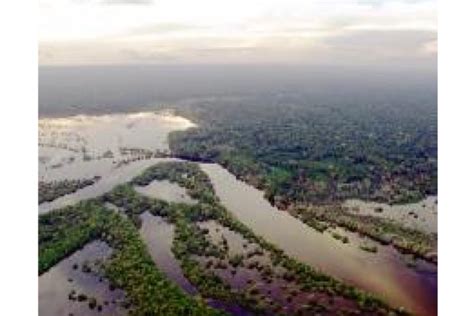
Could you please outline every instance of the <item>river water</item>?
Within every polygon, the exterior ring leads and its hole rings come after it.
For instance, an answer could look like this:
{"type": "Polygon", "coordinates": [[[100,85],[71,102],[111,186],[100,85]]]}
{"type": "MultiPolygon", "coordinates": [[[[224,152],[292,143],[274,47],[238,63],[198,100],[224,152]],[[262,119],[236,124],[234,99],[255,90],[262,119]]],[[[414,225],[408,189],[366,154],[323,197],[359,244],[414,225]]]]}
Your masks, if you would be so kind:
{"type": "Polygon", "coordinates": [[[167,222],[162,218],[158,216],[154,216],[148,212],[146,212],[141,215],[142,223],[140,230],[140,234],[146,245],[148,250],[154,261],[161,271],[165,273],[166,276],[177,284],[187,293],[191,295],[196,295],[198,292],[191,283],[187,280],[182,271],[179,263],[175,258],[171,250],[174,237],[174,225],[167,222]]]}
{"type": "Polygon", "coordinates": [[[87,261],[91,266],[97,260],[104,260],[111,255],[112,250],[105,242],[93,241],[70,256],[64,259],[39,277],[38,284],[38,293],[39,315],[127,315],[127,310],[121,307],[120,302],[125,301],[125,293],[118,289],[110,290],[108,281],[100,277],[94,273],[84,273],[81,268],[82,264],[87,261]],[[79,302],[78,300],[72,300],[68,298],[71,291],[75,291],[75,295],[84,294],[89,297],[93,297],[97,300],[97,304],[101,306],[102,310],[92,309],[88,306],[88,301],[79,302]],[[77,268],[73,267],[77,264],[77,268]]]}
{"type": "MultiPolygon", "coordinates": [[[[201,168],[207,173],[223,205],[252,230],[283,250],[289,255],[313,267],[368,291],[376,293],[394,306],[402,306],[422,316],[436,315],[437,305],[437,270],[436,266],[419,261],[416,268],[409,268],[401,255],[390,246],[378,246],[378,253],[370,253],[360,250],[358,245],[367,242],[356,234],[343,232],[351,240],[347,245],[335,239],[328,233],[320,233],[290,215],[275,208],[265,199],[262,192],[239,180],[218,164],[200,164],[201,168]]],[[[173,130],[181,130],[194,125],[180,119],[166,118],[164,120],[148,115],[116,116],[94,119],[95,125],[91,125],[82,117],[75,118],[71,121],[43,121],[41,141],[54,147],[40,147],[40,179],[44,181],[89,178],[95,176],[102,176],[98,182],[75,192],[39,206],[40,213],[98,196],[111,190],[114,186],[128,181],[153,164],[171,160],[159,158],[133,160],[125,164],[120,164],[121,159],[137,158],[137,155],[123,155],[120,150],[120,146],[149,149],[152,143],[158,141],[160,150],[167,150],[167,143],[162,141],[163,137],[173,130]],[[109,131],[100,126],[108,121],[113,128],[109,131]],[[94,139],[94,132],[103,134],[98,141],[94,139]],[[166,122],[164,130],[156,127],[160,122],[166,122]],[[112,151],[112,156],[99,156],[108,150],[112,151]],[[149,135],[141,140],[139,133],[149,135]],[[86,152],[92,159],[83,159],[86,152]],[[110,136],[118,133],[121,137],[110,136]]],[[[166,274],[189,293],[193,294],[194,290],[179,271],[172,271],[177,265],[169,251],[169,241],[172,235],[172,229],[156,218],[148,214],[144,218],[141,234],[146,242],[155,261],[166,274]],[[154,244],[158,238],[168,239],[165,243],[154,244]]],[[[186,198],[182,189],[178,190],[169,183],[154,183],[143,190],[143,194],[154,195],[160,193],[161,198],[166,197],[172,200],[186,198]]]]}
{"type": "MultiPolygon", "coordinates": [[[[120,167],[114,167],[110,164],[97,167],[96,173],[101,174],[101,179],[92,185],[83,188],[71,194],[66,195],[52,201],[43,203],[39,205],[39,213],[45,213],[51,210],[74,204],[80,201],[97,197],[113,189],[117,185],[129,181],[149,167],[160,162],[173,161],[176,159],[168,158],[153,158],[149,159],[135,161],[120,167]]],[[[76,168],[74,165],[62,168],[65,169],[76,168]]],[[[74,179],[79,179],[82,177],[75,177],[74,179]]]]}
{"type": "Polygon", "coordinates": [[[96,183],[48,203],[42,203],[39,207],[39,213],[44,213],[57,208],[76,203],[81,200],[93,198],[108,192],[116,185],[130,180],[148,167],[161,161],[169,161],[169,159],[155,158],[149,156],[157,150],[164,152],[169,151],[167,137],[170,132],[188,129],[195,125],[187,119],[164,112],[140,112],[142,113],[114,114],[95,116],[80,115],[62,118],[49,118],[39,119],[39,180],[48,182],[69,179],[88,179],[98,176],[102,178],[96,183]]]}
{"type": "Polygon", "coordinates": [[[156,199],[160,199],[168,202],[181,203],[191,204],[195,204],[197,201],[193,199],[187,194],[186,189],[182,187],[175,183],[165,180],[159,181],[155,180],[144,186],[135,186],[134,189],[139,193],[156,199]]]}
{"type": "Polygon", "coordinates": [[[282,249],[289,255],[313,267],[371,292],[376,293],[394,306],[402,306],[421,315],[436,315],[437,293],[437,271],[435,266],[428,264],[420,264],[418,270],[409,268],[398,253],[390,246],[378,246],[379,250],[376,254],[366,252],[354,246],[354,241],[359,237],[355,234],[347,234],[352,243],[344,244],[325,233],[320,233],[285,212],[279,210],[271,205],[263,196],[263,192],[256,189],[239,180],[220,165],[214,164],[200,164],[201,168],[207,173],[223,205],[245,224],[255,232],[282,249]]]}
{"type": "Polygon", "coordinates": [[[427,232],[428,233],[437,233],[437,196],[429,196],[419,202],[399,205],[389,205],[382,203],[363,201],[355,199],[347,200],[344,204],[350,212],[362,215],[367,215],[389,219],[399,223],[407,227],[427,232]]]}

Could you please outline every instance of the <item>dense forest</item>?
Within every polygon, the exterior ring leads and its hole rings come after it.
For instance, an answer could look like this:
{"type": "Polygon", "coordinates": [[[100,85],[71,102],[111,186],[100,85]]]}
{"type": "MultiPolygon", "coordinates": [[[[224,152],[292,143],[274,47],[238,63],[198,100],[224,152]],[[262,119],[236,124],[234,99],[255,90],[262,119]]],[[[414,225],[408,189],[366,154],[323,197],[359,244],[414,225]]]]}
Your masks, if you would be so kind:
{"type": "Polygon", "coordinates": [[[437,194],[437,126],[436,99],[430,94],[413,95],[413,99],[398,100],[391,98],[375,98],[372,103],[359,100],[320,104],[317,97],[307,94],[276,93],[272,95],[232,98],[203,99],[198,102],[183,103],[178,106],[177,112],[195,121],[200,126],[183,132],[175,132],[170,137],[170,146],[174,154],[188,158],[209,160],[220,163],[239,177],[265,190],[268,199],[284,209],[293,202],[317,204],[323,204],[350,198],[357,198],[392,203],[405,203],[419,200],[428,195],[437,194]]]}

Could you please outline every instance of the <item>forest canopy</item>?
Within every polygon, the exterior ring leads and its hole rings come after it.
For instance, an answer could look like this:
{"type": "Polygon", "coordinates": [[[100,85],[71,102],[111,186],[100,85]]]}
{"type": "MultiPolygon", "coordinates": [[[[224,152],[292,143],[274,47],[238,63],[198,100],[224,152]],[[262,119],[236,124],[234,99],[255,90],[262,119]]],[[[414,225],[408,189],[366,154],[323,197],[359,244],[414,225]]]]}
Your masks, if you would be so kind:
{"type": "Polygon", "coordinates": [[[351,198],[358,198],[393,203],[405,203],[419,200],[426,196],[437,193],[437,122],[436,99],[429,95],[414,95],[412,99],[398,100],[391,98],[374,99],[376,104],[357,99],[331,104],[319,104],[317,98],[308,94],[279,93],[271,95],[236,98],[222,98],[206,99],[177,107],[179,113],[194,120],[199,126],[183,132],[175,132],[170,137],[171,150],[177,155],[189,158],[210,160],[222,164],[239,177],[265,190],[268,198],[283,207],[293,202],[316,203],[326,203],[351,198]]]}

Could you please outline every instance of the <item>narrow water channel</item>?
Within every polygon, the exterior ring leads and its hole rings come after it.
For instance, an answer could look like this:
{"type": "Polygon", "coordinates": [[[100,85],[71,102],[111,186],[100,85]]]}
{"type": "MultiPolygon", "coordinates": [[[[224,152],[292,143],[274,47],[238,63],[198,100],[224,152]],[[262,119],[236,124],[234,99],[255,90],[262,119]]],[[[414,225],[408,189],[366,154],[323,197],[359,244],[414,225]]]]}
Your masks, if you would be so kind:
{"type": "MultiPolygon", "coordinates": [[[[54,201],[43,203],[39,205],[39,212],[40,214],[48,212],[54,209],[60,208],[68,205],[72,205],[80,201],[97,197],[113,189],[116,185],[124,183],[130,180],[139,174],[147,168],[159,162],[173,161],[176,159],[168,158],[154,158],[150,159],[136,161],[117,168],[109,166],[107,169],[98,169],[96,174],[100,174],[102,177],[99,181],[94,184],[81,189],[71,194],[60,197],[54,201]]],[[[73,165],[71,168],[75,168],[73,165]]]]}
{"type": "Polygon", "coordinates": [[[199,294],[198,292],[191,283],[187,280],[182,271],[178,261],[175,258],[171,250],[174,236],[174,226],[158,216],[154,216],[148,212],[146,212],[141,215],[142,223],[140,230],[140,234],[145,243],[150,254],[158,268],[172,281],[179,285],[185,292],[191,295],[199,294]]]}
{"type": "MultiPolygon", "coordinates": [[[[377,253],[366,253],[353,244],[344,244],[327,234],[320,233],[300,221],[287,213],[279,210],[271,205],[263,196],[263,192],[256,189],[239,180],[220,165],[214,164],[200,164],[201,168],[208,174],[216,192],[224,206],[241,221],[270,242],[275,244],[282,249],[289,255],[313,267],[368,291],[377,294],[395,307],[403,307],[419,315],[427,316],[436,315],[437,305],[437,273],[436,266],[425,264],[418,270],[409,268],[396,252],[389,249],[383,249],[377,253]]],[[[354,239],[359,238],[353,233],[349,238],[354,239]]]]}

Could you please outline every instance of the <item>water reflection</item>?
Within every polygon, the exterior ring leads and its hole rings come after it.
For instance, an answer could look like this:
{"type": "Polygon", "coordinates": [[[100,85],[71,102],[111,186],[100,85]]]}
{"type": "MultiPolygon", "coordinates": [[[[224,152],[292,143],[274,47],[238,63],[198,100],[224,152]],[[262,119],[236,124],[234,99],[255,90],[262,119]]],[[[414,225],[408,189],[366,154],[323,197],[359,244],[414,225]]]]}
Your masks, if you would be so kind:
{"type": "Polygon", "coordinates": [[[72,205],[82,200],[93,198],[97,197],[113,189],[117,185],[129,181],[134,177],[147,168],[159,162],[171,161],[174,159],[162,158],[151,158],[153,159],[139,160],[117,168],[105,168],[101,170],[102,178],[94,184],[79,190],[71,194],[66,195],[48,203],[42,203],[39,207],[39,213],[45,213],[51,210],[69,205],[72,205]]]}
{"type": "Polygon", "coordinates": [[[350,212],[363,215],[368,215],[390,219],[402,224],[404,226],[424,231],[430,233],[437,233],[437,196],[430,196],[420,201],[415,203],[399,205],[390,205],[382,203],[362,201],[355,199],[347,200],[344,204],[350,212]]]}
{"type": "Polygon", "coordinates": [[[149,252],[160,271],[161,271],[167,275],[169,279],[173,281],[189,294],[194,295],[198,293],[198,292],[186,278],[182,272],[179,263],[175,258],[171,250],[174,236],[174,225],[170,224],[160,217],[151,215],[148,211],[141,215],[142,223],[140,230],[140,234],[142,238],[147,246],[149,252]]]}
{"type": "Polygon", "coordinates": [[[94,266],[95,260],[103,260],[112,254],[112,250],[105,242],[93,241],[69,257],[63,260],[39,277],[39,315],[57,316],[62,315],[127,315],[127,310],[122,307],[120,303],[125,301],[125,293],[118,289],[110,290],[107,280],[103,279],[94,272],[89,272],[85,273],[82,268],[83,263],[88,262],[90,266],[94,266]],[[90,307],[87,300],[80,302],[69,298],[70,293],[75,293],[74,297],[83,294],[90,298],[96,299],[98,305],[94,308],[90,307]]]}
{"type": "Polygon", "coordinates": [[[164,200],[168,202],[182,203],[191,204],[195,204],[197,201],[193,199],[187,194],[186,189],[178,185],[167,180],[159,181],[155,180],[144,186],[135,186],[134,189],[141,194],[148,196],[152,198],[164,200]]]}
{"type": "MultiPolygon", "coordinates": [[[[284,250],[287,254],[331,275],[349,282],[362,288],[378,294],[395,306],[403,306],[420,315],[435,315],[437,298],[436,267],[429,265],[433,270],[428,274],[409,268],[396,252],[388,249],[376,254],[365,252],[351,244],[344,244],[334,239],[328,234],[321,234],[285,212],[280,211],[274,207],[263,197],[263,193],[239,180],[222,167],[216,164],[201,164],[201,168],[208,174],[219,198],[226,207],[241,221],[257,233],[284,250]]],[[[357,238],[354,234],[348,237],[353,240],[357,238]]]]}

